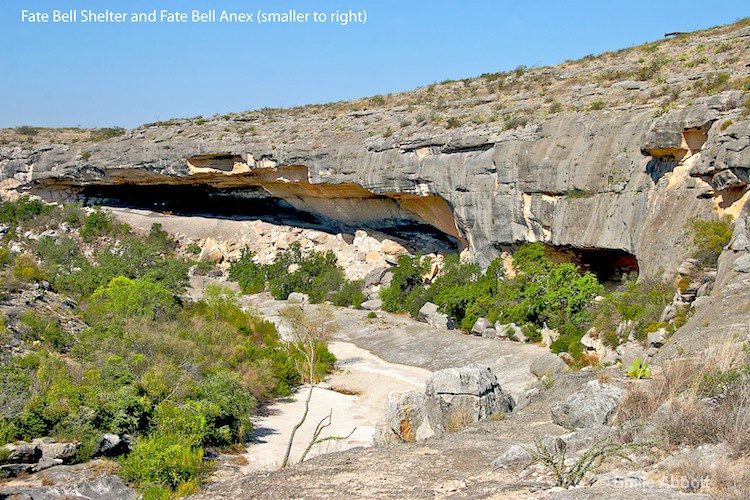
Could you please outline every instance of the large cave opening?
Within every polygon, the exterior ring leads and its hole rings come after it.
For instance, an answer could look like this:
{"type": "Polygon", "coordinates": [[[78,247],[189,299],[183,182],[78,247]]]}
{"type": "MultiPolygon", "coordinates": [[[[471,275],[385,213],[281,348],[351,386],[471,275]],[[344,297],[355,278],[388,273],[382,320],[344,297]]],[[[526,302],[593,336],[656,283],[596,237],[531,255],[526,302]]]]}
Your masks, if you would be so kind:
{"type": "MultiPolygon", "coordinates": [[[[364,217],[361,224],[356,223],[355,218],[349,217],[345,220],[337,219],[314,211],[297,208],[283,198],[273,195],[261,186],[250,186],[222,188],[207,185],[173,184],[119,184],[115,185],[91,185],[80,187],[75,197],[86,206],[105,206],[146,210],[171,215],[222,218],[237,220],[260,220],[274,224],[314,229],[334,234],[353,235],[357,229],[372,229],[393,237],[413,252],[433,253],[457,253],[461,243],[453,236],[417,219],[406,216],[403,212],[394,212],[383,218],[364,217]]],[[[371,200],[361,200],[363,215],[374,210],[368,207],[368,202],[384,203],[385,197],[371,200]]]]}

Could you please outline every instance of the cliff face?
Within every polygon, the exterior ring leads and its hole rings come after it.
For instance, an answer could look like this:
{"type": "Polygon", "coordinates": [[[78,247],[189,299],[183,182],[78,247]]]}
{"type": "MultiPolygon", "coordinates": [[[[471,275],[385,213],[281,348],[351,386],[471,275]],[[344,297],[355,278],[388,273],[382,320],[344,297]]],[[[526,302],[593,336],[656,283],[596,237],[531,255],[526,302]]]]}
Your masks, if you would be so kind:
{"type": "Polygon", "coordinates": [[[705,217],[717,212],[738,214],[745,202],[750,169],[749,68],[750,29],[741,24],[554,67],[486,76],[461,82],[450,82],[407,93],[349,103],[244,113],[207,119],[177,120],[147,125],[101,142],[19,145],[0,148],[3,197],[28,192],[53,200],[81,198],[117,203],[118,193],[129,192],[131,201],[143,186],[172,187],[163,196],[185,187],[204,187],[219,197],[253,205],[269,198],[338,226],[382,228],[414,226],[434,228],[479,262],[486,263],[510,245],[535,241],[581,250],[612,249],[619,256],[636,256],[641,273],[650,276],[671,273],[689,251],[685,224],[690,217],[705,217]],[[702,50],[713,57],[698,65],[681,64],[683,52],[697,58],[702,50]]]}

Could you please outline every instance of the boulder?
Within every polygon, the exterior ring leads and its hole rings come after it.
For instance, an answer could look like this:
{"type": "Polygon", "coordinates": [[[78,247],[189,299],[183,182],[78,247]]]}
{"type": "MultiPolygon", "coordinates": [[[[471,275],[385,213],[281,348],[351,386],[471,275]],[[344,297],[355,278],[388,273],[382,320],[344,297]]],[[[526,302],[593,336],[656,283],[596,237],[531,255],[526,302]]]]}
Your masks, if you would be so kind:
{"type": "Polygon", "coordinates": [[[380,299],[371,299],[366,301],[361,304],[362,309],[373,311],[382,310],[383,301],[380,299]]]}
{"type": "Polygon", "coordinates": [[[524,447],[518,445],[512,445],[509,449],[492,462],[492,468],[504,468],[518,464],[529,464],[534,461],[531,455],[524,447]]]}
{"type": "Polygon", "coordinates": [[[624,396],[623,390],[610,384],[600,384],[597,380],[589,381],[585,388],[571,395],[562,402],[553,406],[551,412],[553,422],[567,428],[591,428],[611,424],[620,402],[624,396]]]}
{"type": "Polygon", "coordinates": [[[426,417],[426,404],[427,398],[425,394],[414,391],[407,392],[391,392],[388,396],[385,406],[385,418],[387,427],[391,431],[403,441],[411,442],[430,436],[432,432],[426,417]]]}
{"type": "Polygon", "coordinates": [[[42,452],[42,460],[61,460],[61,463],[69,463],[74,457],[83,444],[79,442],[67,442],[63,443],[59,442],[42,442],[38,444],[42,452]]]}
{"type": "Polygon", "coordinates": [[[471,333],[478,336],[483,336],[483,332],[488,329],[491,328],[494,330],[491,323],[485,318],[478,318],[471,329],[471,333]]]}
{"type": "Polygon", "coordinates": [[[385,288],[389,287],[391,283],[393,278],[393,274],[391,271],[387,271],[382,277],[381,279],[381,283],[380,283],[383,288],[385,288]]]}
{"type": "Polygon", "coordinates": [[[564,372],[568,370],[568,365],[558,356],[550,352],[546,352],[533,360],[530,365],[530,372],[540,379],[544,376],[551,378],[556,374],[564,372]]]}
{"type": "Polygon", "coordinates": [[[497,332],[497,336],[503,338],[509,338],[512,340],[519,342],[527,342],[528,338],[524,335],[520,327],[514,323],[510,323],[510,324],[495,326],[497,332]]]}
{"type": "Polygon", "coordinates": [[[367,273],[364,279],[364,284],[365,288],[368,288],[377,285],[381,284],[383,277],[387,271],[387,268],[376,268],[367,273]]]}
{"type": "Polygon", "coordinates": [[[418,320],[427,323],[434,328],[439,329],[452,329],[455,327],[453,319],[446,315],[438,312],[438,307],[435,303],[427,302],[420,308],[417,317],[418,320]]]}
{"type": "Polygon", "coordinates": [[[702,308],[710,303],[711,301],[710,297],[704,296],[700,296],[702,297],[697,297],[693,302],[693,307],[697,310],[702,308]]]}
{"type": "Polygon", "coordinates": [[[745,273],[750,273],[750,254],[744,254],[736,260],[733,264],[733,269],[738,272],[745,273]]]}
{"type": "Polygon", "coordinates": [[[42,457],[42,449],[36,444],[21,442],[13,444],[7,444],[4,448],[8,451],[8,455],[5,461],[11,463],[37,463],[42,457]]]}
{"type": "Polygon", "coordinates": [[[446,314],[438,313],[434,313],[426,316],[426,322],[434,328],[438,329],[451,330],[455,328],[455,324],[453,319],[446,314]]]}
{"type": "Polygon", "coordinates": [[[129,451],[132,443],[130,436],[125,436],[121,437],[117,435],[109,433],[105,433],[102,437],[98,445],[94,454],[96,456],[104,455],[105,456],[115,456],[120,455],[129,451]]]}
{"type": "Polygon", "coordinates": [[[491,368],[472,365],[460,368],[452,368],[434,372],[427,380],[425,393],[427,397],[426,406],[427,414],[430,425],[436,434],[455,431],[467,425],[500,412],[511,412],[515,404],[512,397],[501,388],[491,368]]]}
{"type": "Polygon", "coordinates": [[[648,345],[651,347],[660,347],[664,344],[668,337],[668,331],[664,328],[660,328],[653,332],[648,333],[647,338],[648,345]]]}
{"type": "Polygon", "coordinates": [[[416,319],[419,321],[425,322],[428,315],[434,314],[438,312],[438,307],[435,303],[427,302],[420,308],[416,319]]]}
{"type": "Polygon", "coordinates": [[[287,302],[294,304],[305,304],[309,303],[309,296],[306,294],[298,292],[293,292],[288,295],[287,302]]]}
{"type": "Polygon", "coordinates": [[[556,329],[552,329],[548,328],[546,323],[540,331],[541,337],[542,337],[542,341],[546,346],[550,346],[553,342],[559,338],[560,334],[556,329]]]}

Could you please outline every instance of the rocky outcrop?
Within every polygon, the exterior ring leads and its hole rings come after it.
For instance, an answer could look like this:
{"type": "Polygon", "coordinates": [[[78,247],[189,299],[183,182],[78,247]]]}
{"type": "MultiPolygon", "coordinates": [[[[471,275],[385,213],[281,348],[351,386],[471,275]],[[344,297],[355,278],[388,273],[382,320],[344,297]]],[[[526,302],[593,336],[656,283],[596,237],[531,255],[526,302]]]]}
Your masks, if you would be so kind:
{"type": "Polygon", "coordinates": [[[494,414],[512,411],[515,404],[511,396],[503,391],[491,369],[487,367],[468,366],[460,368],[450,368],[433,373],[427,381],[425,393],[427,397],[426,408],[430,425],[435,432],[440,433],[456,431],[469,424],[486,418],[494,414]]]}
{"type": "Polygon", "coordinates": [[[556,405],[551,410],[553,422],[567,428],[594,428],[612,423],[620,401],[625,396],[621,388],[607,384],[601,384],[596,381],[590,381],[584,389],[571,395],[567,399],[556,405]]]}
{"type": "MultiPolygon", "coordinates": [[[[145,125],[106,141],[0,147],[0,190],[5,197],[31,191],[53,201],[76,199],[168,211],[191,210],[206,213],[245,210],[284,214],[340,230],[379,229],[410,234],[430,231],[483,265],[520,242],[541,241],[559,248],[616,250],[637,259],[637,269],[648,278],[671,274],[688,253],[682,231],[690,217],[706,217],[718,209],[736,215],[744,203],[750,169],[750,137],[744,95],[735,89],[750,70],[736,62],[741,53],[734,46],[710,57],[723,70],[680,66],[667,83],[673,95],[668,95],[649,78],[632,80],[655,54],[634,49],[619,57],[618,64],[629,64],[625,81],[601,79],[612,68],[606,57],[513,75],[498,75],[500,85],[479,79],[354,103],[236,114],[199,120],[186,119],[145,125]],[[544,103],[554,95],[565,101],[554,110],[544,103]],[[463,85],[477,94],[459,97],[463,85]],[[475,119],[467,120],[463,113],[475,113],[475,119]]],[[[693,37],[688,43],[697,50],[732,39],[732,30],[693,37]]]]}
{"type": "Polygon", "coordinates": [[[404,393],[389,393],[385,408],[385,417],[387,429],[403,441],[408,442],[424,439],[434,434],[427,420],[426,409],[427,397],[422,393],[411,391],[404,393]]]}

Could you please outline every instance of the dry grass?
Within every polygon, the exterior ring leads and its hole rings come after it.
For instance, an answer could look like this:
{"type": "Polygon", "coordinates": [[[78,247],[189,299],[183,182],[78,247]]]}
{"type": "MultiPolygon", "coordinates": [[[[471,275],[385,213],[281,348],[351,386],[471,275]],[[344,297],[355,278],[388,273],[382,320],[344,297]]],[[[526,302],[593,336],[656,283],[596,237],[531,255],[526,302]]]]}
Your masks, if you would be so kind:
{"type": "Polygon", "coordinates": [[[734,457],[750,457],[750,370],[750,357],[737,343],[732,336],[717,340],[713,348],[705,352],[704,357],[680,360],[670,364],[652,380],[640,382],[633,387],[620,408],[617,420],[627,433],[636,434],[649,422],[654,424],[658,438],[665,444],[671,446],[686,445],[695,446],[700,444],[727,442],[734,457]]]}

